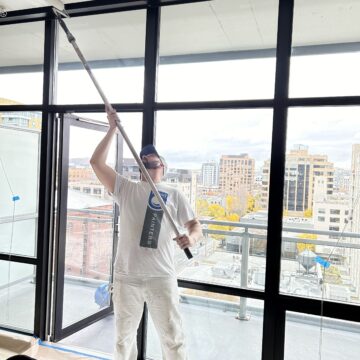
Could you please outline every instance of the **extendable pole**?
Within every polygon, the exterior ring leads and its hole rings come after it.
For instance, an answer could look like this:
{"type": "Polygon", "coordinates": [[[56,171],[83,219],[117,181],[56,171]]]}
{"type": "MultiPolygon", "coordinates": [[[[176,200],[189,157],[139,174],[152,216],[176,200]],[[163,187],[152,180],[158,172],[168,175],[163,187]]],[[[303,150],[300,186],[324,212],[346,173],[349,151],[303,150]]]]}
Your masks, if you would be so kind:
{"type": "MultiPolygon", "coordinates": [[[[181,235],[167,207],[149,174],[133,146],[124,129],[121,123],[117,113],[116,114],[116,125],[128,146],[138,165],[142,173],[145,177],[158,201],[161,207],[169,221],[177,237],[181,235]]],[[[111,111],[113,108],[104,93],[96,79],[89,65],[78,46],[75,38],[71,33],[67,27],[61,16],[63,14],[56,9],[53,9],[55,14],[69,41],[73,47],[84,67],[94,84],[105,105],[106,109],[111,111]]],[[[189,260],[190,260],[193,256],[188,248],[185,248],[184,251],[189,260]]]]}

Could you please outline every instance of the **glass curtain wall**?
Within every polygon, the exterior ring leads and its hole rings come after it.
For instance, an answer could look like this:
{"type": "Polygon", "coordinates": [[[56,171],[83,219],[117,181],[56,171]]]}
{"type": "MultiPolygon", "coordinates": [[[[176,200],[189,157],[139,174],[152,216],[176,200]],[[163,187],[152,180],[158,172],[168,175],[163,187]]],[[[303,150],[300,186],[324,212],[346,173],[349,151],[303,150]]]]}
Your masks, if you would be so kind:
{"type": "MultiPolygon", "coordinates": [[[[284,191],[283,239],[280,287],[282,292],[294,295],[348,303],[359,304],[360,279],[359,272],[359,198],[358,193],[359,173],[358,169],[359,147],[358,124],[359,108],[356,106],[338,107],[299,107],[289,108],[284,191]]],[[[360,47],[357,41],[360,35],[356,20],[360,13],[360,7],[358,3],[351,10],[347,8],[339,12],[340,1],[334,2],[319,1],[315,3],[294,2],[293,51],[295,56],[291,58],[290,93],[292,97],[313,97],[360,95],[358,63],[360,52],[360,47]]]]}
{"type": "MultiPolygon", "coordinates": [[[[210,288],[214,285],[263,291],[265,282],[267,222],[266,201],[262,196],[262,174],[270,162],[273,112],[271,108],[243,109],[230,106],[223,110],[196,110],[198,101],[229,101],[271,99],[274,93],[275,71],[275,57],[278,5],[276,1],[266,4],[261,1],[252,2],[225,0],[214,1],[161,8],[161,18],[157,102],[175,102],[173,111],[158,111],[156,115],[156,143],[158,152],[166,158],[169,167],[164,181],[183,192],[203,225],[204,237],[191,250],[195,258],[189,262],[181,250],[176,249],[176,266],[179,279],[202,284],[210,288]],[[193,110],[174,110],[183,102],[194,102],[193,110]]],[[[190,359],[247,358],[260,360],[262,336],[254,336],[254,332],[261,331],[263,302],[259,300],[181,287],[180,292],[181,306],[190,359]],[[245,350],[239,343],[253,341],[254,348],[245,350]],[[216,332],[211,330],[216,322],[216,332]]],[[[148,355],[155,359],[162,359],[159,341],[150,315],[148,334],[148,355]]]]}
{"type": "MultiPolygon", "coordinates": [[[[266,309],[269,302],[250,298],[249,291],[264,298],[270,285],[266,283],[267,226],[277,216],[268,212],[270,188],[271,150],[272,126],[275,74],[278,1],[261,1],[216,0],[209,2],[162,7],[157,92],[155,107],[157,118],[156,145],[169,162],[170,171],[167,180],[185,193],[204,226],[204,237],[193,251],[195,258],[190,264],[180,251],[177,257],[177,267],[180,283],[180,297],[184,323],[195,358],[211,359],[211,355],[200,349],[214,350],[214,359],[223,355],[215,352],[226,344],[229,357],[259,359],[274,353],[280,358],[293,359],[318,355],[336,359],[352,359],[357,352],[358,317],[355,306],[359,303],[358,203],[357,199],[359,151],[357,124],[359,87],[358,56],[360,4],[321,0],[309,2],[295,0],[289,94],[284,106],[288,110],[287,119],[281,258],[279,283],[280,295],[268,291],[269,300],[280,314],[280,319],[274,319],[266,309]],[[320,299],[332,304],[327,317],[319,317],[320,299]],[[232,347],[234,343],[251,343],[255,338],[256,348],[245,354],[240,346],[232,347]],[[260,333],[262,329],[269,334],[269,323],[274,329],[274,346],[260,333]],[[229,295],[245,291],[246,297],[229,295]],[[201,101],[209,101],[206,111],[201,101]],[[348,321],[353,311],[354,322],[348,321]],[[223,325],[215,330],[214,323],[223,325]]],[[[70,29],[76,33],[80,45],[112,102],[142,102],[144,76],[145,10],[73,18],[68,20],[70,29]]],[[[6,138],[17,130],[23,147],[29,149],[34,164],[36,156],[34,134],[42,128],[29,127],[37,112],[30,116],[1,110],[1,106],[42,103],[43,22],[0,26],[0,129],[6,138]]],[[[36,251],[36,227],[25,211],[16,222],[11,221],[13,204],[26,200],[21,197],[1,209],[0,225],[3,229],[0,240],[1,262],[0,290],[6,311],[0,318],[0,323],[32,332],[33,311],[19,312],[24,300],[30,305],[34,298],[34,265],[11,261],[7,255],[12,253],[32,259],[36,251]],[[17,291],[27,291],[28,298],[17,296],[11,306],[5,305],[17,291]],[[22,230],[27,237],[26,245],[20,242],[22,230]]],[[[80,104],[102,104],[72,50],[60,30],[58,104],[68,111],[75,109],[91,112],[80,104]]],[[[149,316],[148,356],[160,360],[161,351],[152,320],[149,316]]],[[[38,173],[33,168],[29,173],[37,177],[24,185],[28,200],[37,185],[38,173]]],[[[129,177],[136,179],[136,168],[129,162],[129,177]]],[[[134,133],[139,149],[141,129],[139,125],[134,133]]],[[[2,174],[0,178],[1,185],[9,188],[7,178],[2,174]]],[[[32,198],[32,216],[36,216],[36,198],[32,198]]],[[[18,165],[4,163],[7,172],[18,165]]],[[[283,17],[291,18],[291,4],[283,17]]],[[[286,79],[278,79],[278,86],[286,86],[286,79]]],[[[280,34],[280,45],[286,42],[286,36],[280,34]]],[[[14,151],[9,145],[4,154],[14,151]]]]}
{"type": "MultiPolygon", "coordinates": [[[[31,333],[34,331],[36,269],[37,236],[40,159],[40,141],[42,125],[42,112],[29,110],[17,111],[4,110],[0,109],[0,254],[2,258],[0,262],[0,327],[11,328],[31,333]]],[[[0,26],[0,106],[38,104],[42,103],[44,22],[33,22],[21,24],[0,26]]]]}

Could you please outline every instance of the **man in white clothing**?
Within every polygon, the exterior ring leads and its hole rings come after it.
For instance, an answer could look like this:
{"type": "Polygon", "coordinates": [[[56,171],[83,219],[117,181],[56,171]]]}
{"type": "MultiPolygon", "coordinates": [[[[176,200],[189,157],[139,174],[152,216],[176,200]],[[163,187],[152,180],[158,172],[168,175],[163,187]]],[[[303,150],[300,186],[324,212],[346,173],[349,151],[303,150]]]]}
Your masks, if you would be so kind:
{"type": "Polygon", "coordinates": [[[164,360],[183,360],[187,359],[181,316],[179,312],[179,298],[174,260],[175,247],[173,239],[175,239],[179,247],[183,249],[193,246],[202,235],[200,224],[184,195],[175,188],[162,183],[162,179],[166,165],[165,161],[157,152],[153,145],[146,145],[140,153],[140,157],[150,175],[175,222],[181,227],[186,228],[187,233],[176,238],[169,221],[163,212],[150,186],[142,175],[140,182],[134,182],[118,174],[105,163],[112,139],[116,131],[116,111],[108,111],[109,129],[107,133],[95,150],[90,162],[98,178],[113,196],[120,208],[120,233],[114,269],[114,290],[113,297],[116,322],[116,337],[115,360],[137,360],[137,345],[136,338],[137,330],[142,314],[144,302],[146,302],[160,338],[164,360]]]}

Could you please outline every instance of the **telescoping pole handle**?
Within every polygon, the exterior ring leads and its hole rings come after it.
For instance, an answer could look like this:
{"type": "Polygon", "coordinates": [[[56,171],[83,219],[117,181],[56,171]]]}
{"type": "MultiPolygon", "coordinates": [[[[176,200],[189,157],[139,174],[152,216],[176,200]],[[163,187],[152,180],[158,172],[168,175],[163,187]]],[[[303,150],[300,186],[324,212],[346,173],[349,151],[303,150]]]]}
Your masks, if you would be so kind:
{"type": "MultiPolygon", "coordinates": [[[[119,118],[118,114],[116,112],[116,125],[128,146],[138,165],[142,173],[145,177],[158,201],[162,209],[169,221],[177,237],[181,235],[167,207],[149,174],[133,146],[124,129],[119,118]]],[[[54,10],[54,12],[69,41],[73,47],[84,67],[94,84],[105,105],[106,111],[112,111],[113,109],[95,77],[92,72],[90,67],[78,46],[75,38],[71,33],[67,27],[61,16],[58,12],[54,10]]],[[[188,248],[185,248],[184,251],[188,259],[191,259],[193,256],[188,248]]]]}

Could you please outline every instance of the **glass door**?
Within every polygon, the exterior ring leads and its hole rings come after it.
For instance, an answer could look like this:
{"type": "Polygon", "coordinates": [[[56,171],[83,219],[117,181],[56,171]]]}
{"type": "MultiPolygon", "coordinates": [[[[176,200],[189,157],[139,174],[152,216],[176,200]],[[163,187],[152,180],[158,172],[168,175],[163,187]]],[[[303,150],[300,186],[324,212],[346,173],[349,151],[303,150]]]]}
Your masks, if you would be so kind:
{"type": "MultiPolygon", "coordinates": [[[[106,189],[98,180],[90,165],[90,157],[107,130],[107,125],[93,123],[71,115],[63,115],[61,119],[61,137],[60,142],[62,146],[59,164],[59,187],[58,210],[59,208],[57,255],[55,260],[56,270],[54,333],[54,341],[58,341],[103,318],[112,312],[111,300],[109,295],[108,288],[112,278],[112,264],[116,224],[114,219],[118,219],[118,211],[106,189]]],[[[109,154],[108,163],[115,167],[116,154],[114,142],[109,154]]]]}

